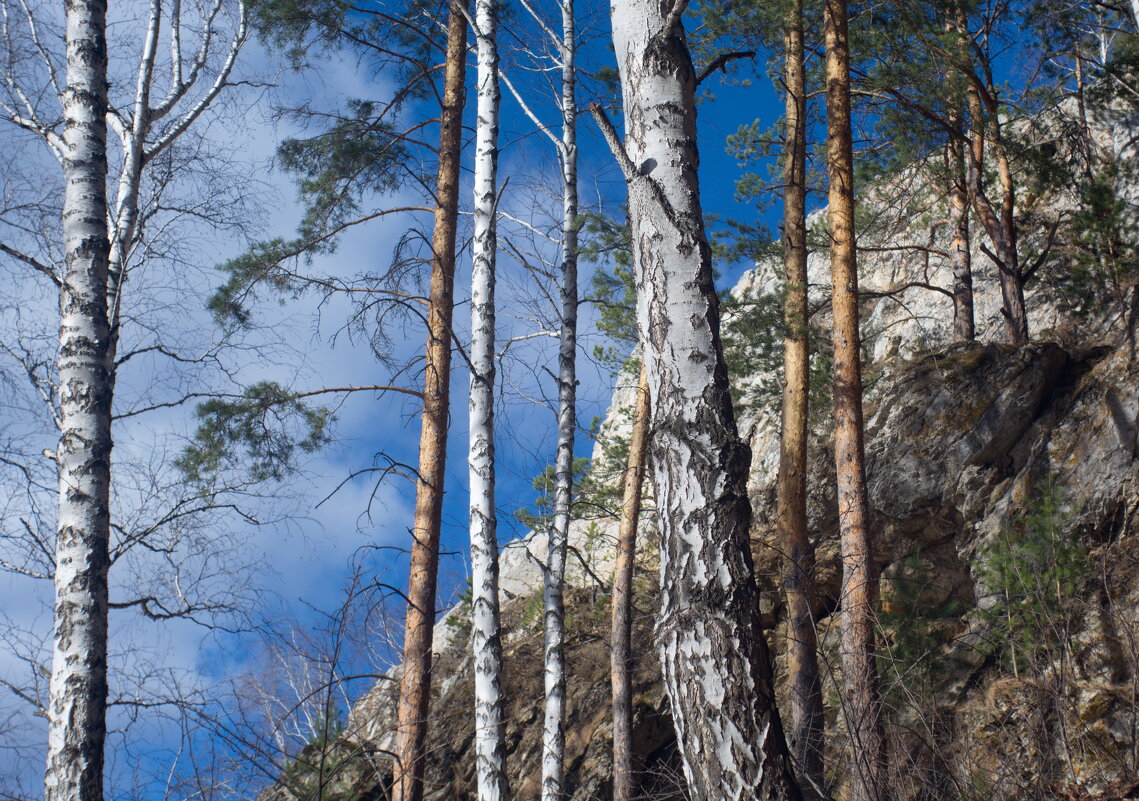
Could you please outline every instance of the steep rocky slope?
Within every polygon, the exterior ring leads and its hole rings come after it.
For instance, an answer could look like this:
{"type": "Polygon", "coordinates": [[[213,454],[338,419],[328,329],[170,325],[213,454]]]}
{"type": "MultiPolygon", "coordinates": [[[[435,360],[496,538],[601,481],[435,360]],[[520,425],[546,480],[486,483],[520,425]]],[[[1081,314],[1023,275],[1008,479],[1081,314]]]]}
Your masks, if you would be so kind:
{"type": "MultiPolygon", "coordinates": [[[[1002,344],[997,281],[980,250],[975,254],[979,343],[947,344],[951,307],[945,295],[917,287],[887,292],[913,282],[948,285],[948,268],[917,248],[936,240],[920,215],[883,226],[862,259],[867,366],[867,451],[876,561],[882,573],[882,672],[896,797],[942,799],[1081,798],[1085,792],[1127,798],[1139,764],[1139,539],[1136,453],[1139,365],[1117,306],[1083,318],[1046,281],[1028,298],[1035,343],[1018,347],[1002,344]]],[[[567,761],[571,801],[609,797],[608,593],[612,553],[612,520],[575,521],[572,542],[580,559],[571,570],[567,761]]],[[[515,799],[538,798],[542,687],[540,617],[536,600],[545,537],[540,532],[506,547],[503,554],[508,758],[515,799]]],[[[472,681],[462,607],[450,613],[438,636],[427,797],[436,800],[473,798],[472,681]]],[[[809,524],[819,552],[817,617],[823,646],[828,733],[839,744],[843,726],[838,701],[836,612],[841,608],[833,460],[824,412],[811,443],[809,524]]],[[[637,756],[644,768],[640,792],[647,797],[681,796],[682,786],[651,638],[653,599],[653,546],[647,536],[638,583],[637,756]]],[[[755,513],[754,546],[763,594],[762,614],[776,655],[783,650],[785,632],[778,578],[780,556],[773,530],[779,425],[774,408],[759,404],[740,421],[754,452],[749,484],[755,513]]],[[[394,707],[391,682],[380,682],[352,711],[324,799],[380,799],[388,781],[394,707]]],[[[732,291],[739,297],[774,291],[774,265],[760,265],[732,291]]],[[[265,792],[263,801],[321,797],[308,780],[282,783],[265,792]]],[[[620,380],[606,430],[619,435],[629,398],[629,376],[620,380]]],[[[830,789],[842,798],[844,761],[840,744],[828,752],[830,789]]],[[[828,278],[822,253],[809,260],[813,295],[821,301],[828,278]]]]}

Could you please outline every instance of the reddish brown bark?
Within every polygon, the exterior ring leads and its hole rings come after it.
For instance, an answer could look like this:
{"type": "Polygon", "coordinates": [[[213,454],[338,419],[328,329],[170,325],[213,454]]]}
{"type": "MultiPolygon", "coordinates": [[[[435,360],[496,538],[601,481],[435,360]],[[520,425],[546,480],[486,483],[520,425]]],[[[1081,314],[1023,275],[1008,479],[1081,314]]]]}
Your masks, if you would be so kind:
{"type": "Polygon", "coordinates": [[[969,34],[965,14],[959,5],[955,11],[955,23],[961,42],[960,68],[968,82],[968,103],[971,126],[970,144],[966,149],[968,158],[967,179],[969,202],[993,245],[992,256],[997,265],[1002,295],[1002,311],[1009,340],[1019,344],[1030,340],[1024,294],[1024,277],[1019,259],[1015,215],[1015,187],[998,117],[997,95],[988,70],[983,70],[986,81],[977,76],[966,40],[969,34]],[[1001,203],[998,209],[987,194],[984,183],[984,161],[986,144],[991,146],[997,161],[998,178],[1001,192],[1001,203]]]}
{"type": "Polygon", "coordinates": [[[647,372],[642,362],[633,413],[633,426],[624,478],[624,492],[618,536],[612,596],[611,671],[613,718],[613,801],[631,801],[633,796],[632,717],[632,697],[631,616],[636,543],[646,459],[650,407],[647,372]]]}
{"type": "Polygon", "coordinates": [[[802,1],[798,0],[789,6],[784,28],[784,72],[785,94],[783,243],[787,291],[784,310],[784,381],[780,460],[777,487],[778,528],[785,557],[783,583],[788,607],[789,635],[786,660],[790,690],[790,716],[788,738],[805,798],[818,798],[823,779],[824,720],[815,628],[813,579],[815,552],[809,537],[806,505],[809,373],[806,216],[806,103],[802,1]]]}
{"type": "Polygon", "coordinates": [[[402,671],[399,696],[392,801],[422,801],[426,726],[430,697],[431,664],[448,423],[456,227],[458,215],[462,119],[465,91],[467,22],[464,14],[465,0],[452,0],[449,19],[438,169],[428,316],[428,333],[425,362],[424,393],[417,485],[402,671]]]}
{"type": "Polygon", "coordinates": [[[841,549],[843,567],[841,648],[843,680],[843,706],[851,750],[850,801],[884,801],[887,797],[877,669],[875,662],[875,610],[878,586],[871,546],[868,494],[866,488],[856,246],[855,238],[848,32],[846,0],[826,0],[824,29],[826,54],[830,254],[831,259],[834,361],[835,449],[841,549]]]}

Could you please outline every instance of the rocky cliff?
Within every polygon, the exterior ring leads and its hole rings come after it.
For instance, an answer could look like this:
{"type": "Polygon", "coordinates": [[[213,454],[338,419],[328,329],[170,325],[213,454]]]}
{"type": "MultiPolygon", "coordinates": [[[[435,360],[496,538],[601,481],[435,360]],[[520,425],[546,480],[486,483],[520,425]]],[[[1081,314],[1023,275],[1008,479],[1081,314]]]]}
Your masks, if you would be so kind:
{"type": "MultiPolygon", "coordinates": [[[[1119,308],[1106,304],[1083,316],[1053,285],[1041,280],[1028,300],[1035,343],[1023,346],[1002,344],[997,279],[979,248],[975,255],[979,343],[947,344],[952,308],[945,295],[912,284],[949,286],[948,267],[922,249],[946,234],[921,216],[902,215],[866,240],[862,261],[867,388],[868,473],[874,516],[874,549],[881,576],[881,668],[896,798],[944,799],[1128,797],[1139,768],[1139,544],[1136,450],[1139,366],[1119,308]]],[[[611,572],[612,520],[579,520],[571,541],[579,558],[570,580],[567,776],[572,801],[609,797],[608,580],[611,572]]],[[[521,801],[538,798],[542,696],[539,565],[545,537],[538,533],[507,547],[503,553],[508,757],[513,795],[521,801]]],[[[463,608],[455,609],[438,635],[427,797],[436,801],[474,798],[472,683],[463,608]]],[[[841,609],[833,456],[823,413],[811,443],[809,526],[818,551],[818,619],[826,676],[829,781],[836,798],[844,794],[844,772],[836,626],[841,609]]],[[[637,751],[644,797],[682,796],[683,785],[651,640],[654,547],[647,536],[638,583],[637,751]]],[[[764,599],[761,611],[777,656],[786,637],[778,578],[780,555],[773,531],[778,435],[776,409],[759,403],[740,422],[754,452],[750,480],[754,511],[754,546],[764,599]]],[[[380,799],[388,779],[394,707],[391,682],[381,682],[353,710],[338,748],[330,799],[380,799]]],[[[733,291],[738,298],[773,292],[775,265],[759,265],[733,291]]],[[[264,801],[316,796],[310,784],[286,781],[265,792],[264,801]]],[[[619,434],[631,382],[625,375],[619,385],[606,430],[619,434]]],[[[826,297],[826,255],[816,252],[809,263],[815,302],[826,297]]]]}

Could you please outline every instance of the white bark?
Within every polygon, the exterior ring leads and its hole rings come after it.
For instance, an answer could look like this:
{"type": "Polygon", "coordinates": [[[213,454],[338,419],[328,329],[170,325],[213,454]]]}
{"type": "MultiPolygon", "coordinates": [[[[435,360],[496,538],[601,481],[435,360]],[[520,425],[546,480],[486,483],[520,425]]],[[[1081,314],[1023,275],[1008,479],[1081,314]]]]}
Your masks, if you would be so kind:
{"type": "Polygon", "coordinates": [[[1139,30],[1139,0],[1131,0],[1130,6],[1131,4],[1132,15],[1137,28],[1139,30]]]}
{"type": "Polygon", "coordinates": [[[139,234],[138,225],[143,172],[147,163],[186,132],[227,86],[238,56],[247,38],[247,9],[244,0],[236,0],[238,19],[225,57],[201,97],[186,105],[174,123],[155,137],[155,124],[179,109],[179,104],[205,75],[207,56],[218,34],[212,24],[228,0],[215,0],[204,16],[210,23],[188,71],[183,70],[181,43],[181,2],[171,3],[168,23],[171,30],[171,56],[173,60],[171,84],[167,94],[157,106],[151,105],[156,59],[163,18],[161,0],[151,0],[150,17],[139,66],[132,115],[125,120],[117,111],[109,117],[119,136],[123,150],[123,167],[118,179],[117,196],[108,223],[111,246],[109,262],[108,302],[113,339],[111,347],[112,361],[117,350],[123,291],[129,261],[139,234]]]}
{"type": "Polygon", "coordinates": [[[626,140],[623,149],[611,127],[606,134],[621,164],[629,186],[629,208],[638,296],[638,324],[647,367],[651,397],[652,469],[661,533],[661,590],[657,634],[663,676],[680,746],[690,797],[697,801],[799,798],[774,697],[767,646],[757,622],[758,597],[749,545],[750,507],[745,489],[750,453],[737,435],[719,334],[718,305],[699,200],[694,95],[696,80],[681,25],[682,1],[670,9],[653,0],[617,0],[611,5],[613,34],[624,97],[626,140]]]}
{"type": "Polygon", "coordinates": [[[565,735],[564,578],[573,486],[573,468],[576,419],[576,354],[578,289],[577,266],[577,220],[578,210],[576,120],[577,115],[575,66],[576,40],[573,0],[561,0],[563,28],[561,46],[562,86],[562,138],[558,147],[563,186],[561,311],[558,384],[559,399],[554,481],[554,513],[548,541],[548,552],[544,577],[544,607],[545,629],[544,649],[545,705],[542,770],[542,801],[561,801],[564,794],[564,747],[565,735]]]}
{"type": "Polygon", "coordinates": [[[102,801],[104,746],[106,733],[110,467],[112,386],[109,355],[110,335],[106,303],[109,247],[106,222],[107,132],[106,0],[73,0],[67,4],[66,39],[67,56],[66,85],[61,99],[64,117],[63,152],[65,192],[62,218],[65,254],[65,272],[60,293],[59,399],[61,432],[57,453],[59,474],[59,505],[55,559],[54,645],[49,697],[49,734],[45,788],[45,801],[102,801]]]}
{"type": "MultiPolygon", "coordinates": [[[[58,355],[59,443],[57,454],[59,494],[55,556],[54,647],[48,705],[49,731],[45,788],[46,801],[101,801],[102,795],[107,692],[108,582],[110,547],[111,420],[122,289],[131,250],[138,240],[141,189],[148,159],[186,130],[225,86],[245,36],[245,6],[239,2],[240,20],[226,59],[210,87],[176,123],[147,148],[155,121],[173,109],[206,69],[209,44],[218,34],[210,24],[194,67],[167,108],[156,110],[150,105],[163,12],[161,0],[151,0],[131,111],[121,111],[108,105],[106,0],[71,0],[66,5],[66,83],[60,95],[64,124],[62,138],[34,125],[23,125],[42,134],[64,170],[63,240],[66,263],[60,289],[60,342],[58,355]],[[119,135],[124,165],[114,181],[118,189],[114,205],[107,208],[108,125],[119,135]]],[[[176,32],[180,24],[180,5],[175,2],[169,21],[176,32]]],[[[211,21],[228,0],[214,0],[211,21]]],[[[15,76],[4,76],[7,83],[22,97],[15,76]]],[[[27,23],[35,36],[37,22],[29,10],[27,23]]],[[[172,52],[180,59],[180,43],[172,52]]]]}
{"type": "Polygon", "coordinates": [[[494,496],[495,482],[493,412],[495,318],[494,295],[496,248],[496,178],[499,105],[496,0],[476,0],[476,35],[478,56],[476,149],[474,171],[474,221],[471,318],[471,386],[469,404],[470,527],[472,570],[472,642],[475,677],[475,732],[478,801],[504,801],[508,797],[501,681],[502,668],[498,576],[498,553],[494,496]]]}

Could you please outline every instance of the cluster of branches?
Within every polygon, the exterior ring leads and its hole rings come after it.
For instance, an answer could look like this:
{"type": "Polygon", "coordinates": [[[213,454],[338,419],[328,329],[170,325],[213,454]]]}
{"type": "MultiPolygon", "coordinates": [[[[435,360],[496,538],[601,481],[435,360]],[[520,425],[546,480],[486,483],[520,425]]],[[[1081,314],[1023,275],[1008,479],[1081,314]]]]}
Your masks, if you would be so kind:
{"type": "MultiPolygon", "coordinates": [[[[28,649],[29,682],[4,685],[49,722],[48,801],[98,801],[103,794],[109,695],[109,609],[134,609],[150,620],[180,619],[231,630],[245,626],[248,581],[226,566],[221,524],[267,481],[280,481],[331,437],[332,410],[308,405],[310,398],[400,395],[420,420],[417,463],[383,452],[348,478],[406,475],[415,485],[393,768],[393,798],[422,801],[454,353],[470,372],[470,524],[479,798],[508,798],[501,677],[494,423],[498,369],[514,343],[537,336],[557,340],[556,438],[543,586],[545,694],[542,799],[565,795],[565,566],[575,481],[579,232],[577,115],[579,14],[570,0],[545,9],[520,1],[540,45],[513,49],[505,70],[498,52],[500,7],[488,0],[369,2],[208,2],[190,7],[147,3],[131,81],[116,80],[127,45],[109,37],[104,3],[72,2],[61,20],[26,2],[3,3],[3,115],[14,147],[37,165],[58,161],[62,179],[47,188],[15,165],[3,181],[0,252],[26,278],[6,315],[4,391],[13,420],[0,447],[8,492],[0,566],[27,578],[55,582],[53,662],[28,649]],[[244,231],[248,195],[206,131],[241,84],[235,65],[253,29],[304,69],[323,52],[348,50],[386,80],[375,95],[331,110],[304,105],[281,114],[302,132],[279,145],[278,163],[294,176],[306,212],[294,234],[261,240],[224,265],[225,281],[207,302],[220,334],[188,349],[191,332],[169,330],[165,319],[201,286],[179,274],[201,260],[178,247],[192,226],[244,231]],[[389,370],[383,383],[298,389],[264,381],[218,393],[200,389],[206,375],[237,383],[227,349],[258,324],[257,303],[263,295],[348,302],[342,330],[389,370]],[[557,164],[559,213],[548,227],[517,213],[498,173],[500,83],[550,147],[557,164]],[[461,226],[467,63],[477,53],[469,342],[454,321],[461,226]],[[496,258],[504,251],[536,278],[540,325],[496,347],[496,258]],[[197,435],[178,453],[136,452],[135,421],[200,400],[197,435]],[[389,260],[353,270],[326,266],[344,234],[364,224],[402,226],[389,260]],[[511,76],[530,72],[549,82],[550,104],[511,76]],[[112,580],[117,564],[131,564],[129,579],[112,580]],[[421,351],[405,346],[413,332],[427,341],[421,351]]],[[[636,340],[643,360],[626,471],[613,599],[614,797],[633,797],[629,598],[642,477],[652,474],[663,561],[657,642],[689,789],[694,798],[796,798],[825,794],[823,713],[805,489],[812,346],[807,266],[811,247],[830,253],[835,435],[843,567],[842,654],[852,799],[888,797],[874,639],[876,594],[863,447],[855,181],[918,173],[940,212],[927,245],[901,245],[951,265],[952,286],[913,280],[884,294],[926,288],[953,300],[955,340],[975,339],[972,219],[979,222],[1002,295],[1003,339],[1021,344],[1031,337],[1026,288],[1041,278],[1137,309],[1132,209],[1121,196],[1120,148],[1103,144],[1095,109],[1135,109],[1133,9],[1102,2],[932,0],[862,4],[825,0],[699,7],[701,68],[693,66],[683,21],[688,4],[619,0],[610,8],[626,130],[622,138],[599,103],[590,108],[628,188],[628,227],[601,229],[625,254],[606,296],[636,303],[636,340]],[[695,101],[700,82],[761,50],[769,54],[786,107],[780,132],[770,137],[753,125],[732,140],[742,159],[777,155],[783,209],[782,440],[778,500],[791,635],[792,701],[786,735],[775,696],[749,548],[748,455],[736,429],[696,166],[695,101]],[[829,226],[819,242],[807,237],[808,197],[826,172],[829,226]],[[1047,234],[1030,257],[1021,245],[1040,208],[1047,234]],[[1013,57],[1051,79],[1002,74],[1013,57]],[[1073,198],[1069,208],[1038,202],[1045,193],[1073,198]],[[817,102],[826,94],[825,139],[817,102]]],[[[308,725],[318,734],[320,793],[339,726],[329,677],[308,725]]],[[[203,707],[180,697],[144,702],[200,712],[203,707]]],[[[602,325],[628,327],[628,319],[603,306],[602,325]]],[[[294,738],[279,749],[298,760],[307,747],[294,738]]],[[[740,181],[744,196],[764,184],[754,174],[740,181]]],[[[285,777],[296,765],[275,757],[285,777]]]]}

